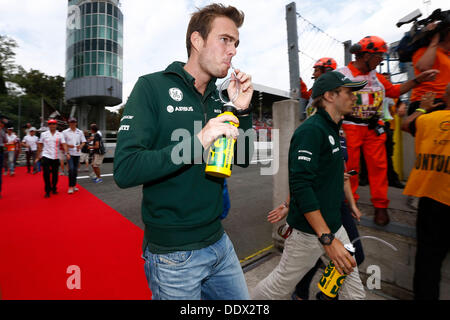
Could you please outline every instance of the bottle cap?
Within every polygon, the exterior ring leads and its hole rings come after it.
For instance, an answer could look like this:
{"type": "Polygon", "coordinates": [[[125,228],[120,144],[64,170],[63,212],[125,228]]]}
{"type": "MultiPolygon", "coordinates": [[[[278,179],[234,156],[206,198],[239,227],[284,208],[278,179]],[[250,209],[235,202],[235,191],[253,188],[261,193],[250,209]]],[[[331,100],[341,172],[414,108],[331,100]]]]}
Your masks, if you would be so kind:
{"type": "Polygon", "coordinates": [[[223,108],[222,112],[233,112],[231,113],[235,114],[237,110],[233,105],[229,104],[224,104],[222,110],[223,108]]]}

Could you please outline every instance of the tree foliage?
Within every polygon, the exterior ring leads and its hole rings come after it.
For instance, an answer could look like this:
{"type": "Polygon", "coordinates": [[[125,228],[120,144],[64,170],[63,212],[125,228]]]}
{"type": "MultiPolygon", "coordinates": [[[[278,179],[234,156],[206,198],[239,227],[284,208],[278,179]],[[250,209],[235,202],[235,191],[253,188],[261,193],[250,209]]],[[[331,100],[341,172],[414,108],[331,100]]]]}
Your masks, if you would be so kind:
{"type": "Polygon", "coordinates": [[[7,94],[6,82],[9,76],[14,72],[15,66],[14,62],[15,54],[14,49],[17,48],[17,42],[14,40],[6,36],[0,34],[0,95],[7,94]]]}
{"type": "Polygon", "coordinates": [[[64,103],[64,87],[65,79],[60,76],[50,76],[38,70],[31,69],[30,71],[26,71],[23,67],[15,64],[15,50],[17,47],[17,42],[7,36],[0,35],[0,114],[7,116],[15,127],[19,124],[19,105],[20,107],[20,123],[23,125],[28,122],[35,126],[40,126],[41,106],[42,97],[44,98],[47,104],[50,104],[64,114],[67,108],[64,103]]]}

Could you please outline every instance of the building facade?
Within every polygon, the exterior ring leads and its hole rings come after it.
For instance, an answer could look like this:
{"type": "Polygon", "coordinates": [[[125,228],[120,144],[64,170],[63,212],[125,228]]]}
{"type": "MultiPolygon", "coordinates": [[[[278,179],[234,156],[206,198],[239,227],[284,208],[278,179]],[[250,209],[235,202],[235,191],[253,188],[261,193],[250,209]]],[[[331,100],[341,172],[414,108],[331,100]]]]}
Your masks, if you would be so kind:
{"type": "Polygon", "coordinates": [[[120,9],[120,0],[105,0],[101,1],[89,0],[68,0],[68,11],[66,41],[66,83],[65,98],[67,102],[73,105],[72,115],[77,116],[80,128],[87,129],[88,122],[96,122],[101,129],[105,130],[105,123],[104,106],[116,106],[122,102],[123,52],[123,15],[120,9]]]}

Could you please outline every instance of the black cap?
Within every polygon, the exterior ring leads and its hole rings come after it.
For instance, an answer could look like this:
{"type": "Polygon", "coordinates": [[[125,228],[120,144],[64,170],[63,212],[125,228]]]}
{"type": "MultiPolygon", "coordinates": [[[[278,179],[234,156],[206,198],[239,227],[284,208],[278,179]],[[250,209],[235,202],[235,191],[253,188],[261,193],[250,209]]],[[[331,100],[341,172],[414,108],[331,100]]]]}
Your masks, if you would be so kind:
{"type": "Polygon", "coordinates": [[[340,87],[349,87],[352,91],[356,91],[361,89],[367,85],[367,81],[358,81],[356,82],[352,81],[343,74],[339,72],[335,71],[331,71],[323,74],[316,80],[312,88],[312,99],[316,98],[322,95],[326,92],[336,89],[340,87]]]}

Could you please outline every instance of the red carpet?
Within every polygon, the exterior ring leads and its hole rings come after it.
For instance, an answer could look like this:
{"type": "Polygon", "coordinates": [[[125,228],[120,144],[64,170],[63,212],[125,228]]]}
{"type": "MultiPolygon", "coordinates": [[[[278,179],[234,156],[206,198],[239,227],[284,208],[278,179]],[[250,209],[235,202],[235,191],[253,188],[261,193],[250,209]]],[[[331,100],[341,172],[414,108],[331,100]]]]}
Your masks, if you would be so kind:
{"type": "Polygon", "coordinates": [[[143,237],[143,231],[82,187],[79,191],[72,195],[67,194],[68,180],[67,176],[60,176],[58,184],[59,195],[53,195],[48,199],[44,199],[44,185],[42,174],[31,175],[26,173],[25,168],[17,168],[15,177],[3,176],[2,200],[0,198],[0,290],[2,299],[46,299],[64,300],[69,299],[150,299],[151,295],[144,272],[144,261],[141,257],[141,245],[143,237]],[[68,284],[80,284],[80,289],[68,289],[68,284]],[[79,266],[79,273],[68,270],[69,266],[79,266]]]}

